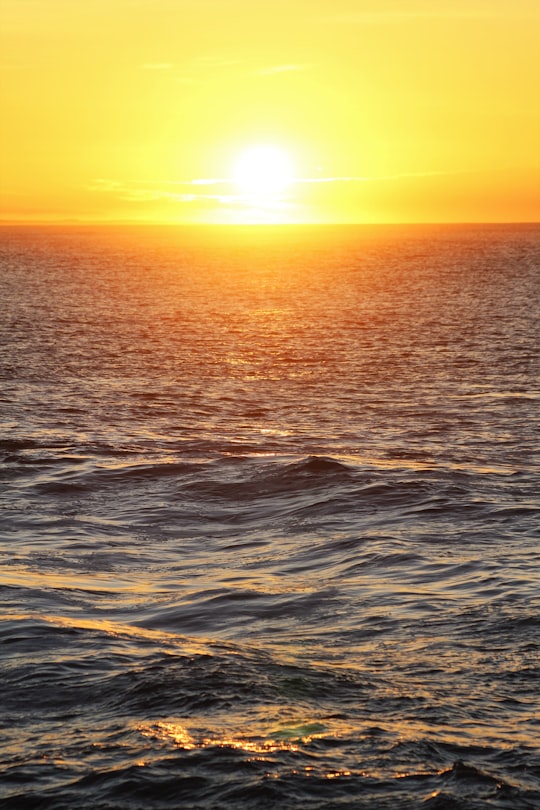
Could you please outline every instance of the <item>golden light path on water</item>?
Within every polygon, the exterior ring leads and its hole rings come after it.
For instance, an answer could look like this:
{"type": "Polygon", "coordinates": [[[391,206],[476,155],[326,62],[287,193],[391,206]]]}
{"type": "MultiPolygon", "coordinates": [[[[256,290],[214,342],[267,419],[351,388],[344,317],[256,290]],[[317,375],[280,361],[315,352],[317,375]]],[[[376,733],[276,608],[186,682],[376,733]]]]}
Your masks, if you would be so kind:
{"type": "MultiPolygon", "coordinates": [[[[320,723],[309,722],[295,726],[283,726],[268,732],[265,736],[247,735],[241,732],[220,734],[216,732],[209,735],[195,735],[179,722],[159,721],[153,724],[141,724],[138,729],[143,736],[173,744],[177,748],[188,750],[214,748],[236,749],[253,755],[248,761],[268,762],[270,767],[273,762],[272,754],[279,752],[298,753],[313,741],[326,737],[327,727],[320,723]]],[[[293,775],[300,773],[306,776],[315,775],[329,780],[351,776],[351,771],[344,769],[322,770],[314,765],[292,770],[293,775]]],[[[280,778],[278,773],[268,772],[267,778],[280,778]]],[[[144,760],[138,763],[141,767],[146,764],[144,760]]]]}

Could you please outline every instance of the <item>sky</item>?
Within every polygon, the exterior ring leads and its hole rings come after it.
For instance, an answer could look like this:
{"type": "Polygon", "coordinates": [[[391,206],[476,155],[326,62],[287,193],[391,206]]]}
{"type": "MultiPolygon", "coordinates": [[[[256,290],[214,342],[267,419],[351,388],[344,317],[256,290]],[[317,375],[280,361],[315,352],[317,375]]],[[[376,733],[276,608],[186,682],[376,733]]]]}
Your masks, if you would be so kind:
{"type": "MultiPolygon", "coordinates": [[[[509,222],[540,221],[540,5],[537,0],[0,0],[0,221],[237,223],[252,222],[509,222]],[[249,151],[264,145],[287,161],[287,174],[271,189],[238,183],[238,165],[249,151]]],[[[280,171],[270,160],[266,174],[280,171]]]]}

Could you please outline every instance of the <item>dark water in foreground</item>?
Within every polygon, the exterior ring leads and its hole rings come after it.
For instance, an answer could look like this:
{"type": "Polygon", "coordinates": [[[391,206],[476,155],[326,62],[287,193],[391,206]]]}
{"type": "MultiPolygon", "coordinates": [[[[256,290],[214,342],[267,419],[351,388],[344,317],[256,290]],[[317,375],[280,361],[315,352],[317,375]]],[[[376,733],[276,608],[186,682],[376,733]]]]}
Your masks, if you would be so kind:
{"type": "Polygon", "coordinates": [[[0,274],[0,596],[0,804],[2,808],[126,808],[431,808],[540,808],[538,484],[538,351],[540,230],[524,227],[180,229],[3,229],[0,274]]]}

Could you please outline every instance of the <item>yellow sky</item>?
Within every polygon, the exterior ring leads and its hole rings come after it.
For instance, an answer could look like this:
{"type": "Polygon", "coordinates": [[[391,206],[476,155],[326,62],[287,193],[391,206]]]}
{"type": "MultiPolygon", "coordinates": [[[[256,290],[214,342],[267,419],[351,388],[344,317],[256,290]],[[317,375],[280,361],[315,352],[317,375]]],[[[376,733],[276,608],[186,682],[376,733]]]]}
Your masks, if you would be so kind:
{"type": "Polygon", "coordinates": [[[526,221],[540,220],[540,4],[535,0],[0,0],[0,69],[2,124],[0,128],[1,218],[5,220],[38,220],[216,222],[267,221],[300,222],[526,221]],[[233,166],[244,151],[261,143],[281,149],[294,166],[294,181],[274,195],[249,200],[230,179],[233,166]]]}

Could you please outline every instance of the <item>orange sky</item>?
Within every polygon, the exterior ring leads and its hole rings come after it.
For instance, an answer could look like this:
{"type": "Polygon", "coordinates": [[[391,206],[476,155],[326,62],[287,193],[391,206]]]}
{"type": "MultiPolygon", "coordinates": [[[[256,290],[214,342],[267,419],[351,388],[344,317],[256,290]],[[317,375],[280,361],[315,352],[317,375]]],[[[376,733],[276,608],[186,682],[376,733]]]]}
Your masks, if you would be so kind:
{"type": "Polygon", "coordinates": [[[540,220],[540,4],[535,0],[1,0],[1,219],[15,221],[316,222],[527,221],[540,220]],[[245,196],[231,178],[236,160],[248,149],[261,143],[281,149],[293,166],[293,177],[274,194],[245,196]]]}

